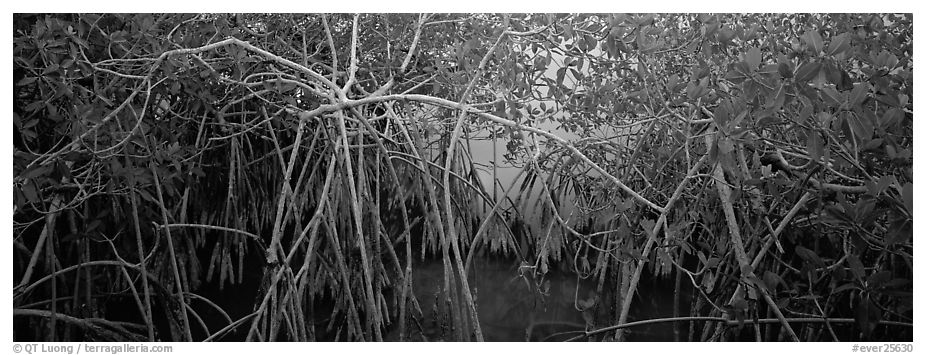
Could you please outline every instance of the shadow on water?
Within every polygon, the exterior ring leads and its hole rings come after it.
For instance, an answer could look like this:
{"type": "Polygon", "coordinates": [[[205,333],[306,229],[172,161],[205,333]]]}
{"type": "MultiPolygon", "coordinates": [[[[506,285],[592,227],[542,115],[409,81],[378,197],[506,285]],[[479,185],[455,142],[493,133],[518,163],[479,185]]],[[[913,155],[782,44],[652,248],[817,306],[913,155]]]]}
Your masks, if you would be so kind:
{"type": "MultiPolygon", "coordinates": [[[[607,314],[613,314],[615,305],[613,287],[606,285],[601,295],[596,294],[596,281],[591,279],[584,280],[564,271],[552,270],[541,280],[534,280],[527,272],[519,274],[519,263],[512,259],[489,257],[481,257],[473,263],[474,269],[470,273],[470,285],[473,291],[485,341],[560,341],[579,335],[587,329],[613,324],[615,320],[607,318],[607,314]],[[595,299],[596,305],[594,314],[578,310],[591,299],[595,299]]],[[[414,264],[413,285],[417,305],[409,308],[408,341],[454,341],[452,323],[448,306],[443,301],[444,270],[440,259],[414,264]]],[[[200,294],[212,300],[235,321],[252,312],[261,278],[260,268],[245,271],[243,283],[225,286],[221,291],[215,282],[204,284],[200,294]]],[[[643,278],[629,321],[671,316],[673,293],[670,282],[651,278],[643,278]]],[[[666,323],[634,328],[627,335],[627,341],[672,341],[673,336],[671,323],[666,323]]],[[[331,341],[335,338],[325,331],[331,316],[332,301],[316,298],[312,317],[316,323],[316,333],[319,341],[331,341]]],[[[222,314],[200,303],[196,308],[205,322],[213,332],[227,325],[227,321],[222,314]]],[[[244,341],[249,326],[245,325],[217,340],[224,341],[244,341]]],[[[384,340],[392,341],[400,340],[394,321],[384,335],[384,340]]],[[[194,329],[194,338],[204,338],[205,334],[194,329]]],[[[683,340],[688,336],[683,332],[683,340]]]]}
{"type": "MultiPolygon", "coordinates": [[[[551,270],[540,280],[533,279],[514,259],[481,255],[473,264],[469,280],[476,304],[485,341],[561,341],[578,335],[587,330],[616,323],[608,315],[615,314],[614,287],[606,282],[602,294],[596,292],[597,282],[591,278],[582,280],[567,271],[551,270]],[[580,310],[594,298],[594,312],[580,310]]],[[[422,262],[416,260],[413,267],[413,287],[417,305],[410,306],[407,341],[454,341],[450,311],[444,300],[444,270],[441,260],[429,260],[422,262]]],[[[242,282],[219,288],[217,280],[202,283],[197,294],[215,303],[234,321],[251,314],[258,301],[257,297],[263,270],[259,267],[245,268],[242,282]]],[[[671,282],[644,275],[629,321],[671,316],[673,293],[671,282]]],[[[320,341],[335,341],[335,336],[326,330],[332,319],[333,299],[328,295],[314,299],[314,306],[307,318],[315,320],[316,339],[320,341]]],[[[673,341],[672,327],[669,323],[634,328],[627,335],[627,341],[673,341]]],[[[228,319],[214,307],[201,301],[193,300],[191,305],[212,334],[230,323],[228,319]]],[[[110,300],[107,314],[113,319],[139,322],[134,303],[127,299],[122,301],[110,300]]],[[[249,320],[244,325],[214,340],[221,341],[245,341],[250,324],[249,320]]],[[[161,307],[155,304],[155,325],[159,336],[168,336],[170,332],[161,307]]],[[[394,319],[384,333],[384,340],[392,341],[400,340],[394,319]]],[[[204,339],[209,336],[195,320],[192,328],[194,339],[204,339]]],[[[257,253],[249,253],[247,265],[259,265],[257,253]]],[[[682,340],[688,336],[683,332],[682,340]]]]}
{"type": "MultiPolygon", "coordinates": [[[[473,291],[482,330],[485,341],[560,341],[582,334],[585,330],[612,324],[616,321],[608,318],[608,314],[614,314],[615,307],[614,286],[605,281],[602,294],[597,294],[597,280],[577,278],[574,274],[553,269],[538,281],[525,272],[521,274],[518,262],[499,258],[483,257],[474,263],[474,269],[470,273],[470,286],[473,291]]],[[[408,341],[453,341],[449,308],[444,305],[444,279],[442,262],[436,260],[415,266],[413,278],[414,291],[421,313],[415,313],[409,327],[408,341]]],[[[672,283],[651,278],[640,284],[641,297],[635,299],[629,321],[671,316],[673,295],[672,283]]],[[[640,327],[628,332],[627,341],[673,341],[673,329],[670,323],[640,327]]],[[[397,330],[391,329],[386,340],[398,340],[397,330]]]]}

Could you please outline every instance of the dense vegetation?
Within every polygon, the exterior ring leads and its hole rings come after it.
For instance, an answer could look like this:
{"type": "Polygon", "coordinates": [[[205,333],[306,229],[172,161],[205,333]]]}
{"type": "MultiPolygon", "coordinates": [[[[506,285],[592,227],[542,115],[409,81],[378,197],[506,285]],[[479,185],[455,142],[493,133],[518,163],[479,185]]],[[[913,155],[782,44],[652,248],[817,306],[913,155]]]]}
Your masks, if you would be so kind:
{"type": "Polygon", "coordinates": [[[408,339],[427,306],[412,288],[416,265],[424,258],[443,262],[441,303],[450,340],[484,340],[477,312],[482,296],[472,287],[474,261],[482,255],[505,255],[534,292],[544,294],[548,275],[565,272],[598,285],[594,292],[574,296],[587,324],[575,339],[622,340],[634,325],[628,318],[642,277],[674,280],[676,296],[673,323],[693,340],[912,340],[912,80],[912,15],[876,14],[633,15],[201,14],[14,15],[13,302],[16,340],[219,340],[234,334],[245,340],[357,340],[408,339]],[[505,162],[522,168],[518,186],[483,186],[468,141],[484,132],[507,145],[505,162]],[[221,298],[245,299],[245,313],[225,311],[221,298]],[[552,123],[578,140],[539,128],[552,123]],[[221,314],[219,323],[208,321],[206,314],[221,314]]]}

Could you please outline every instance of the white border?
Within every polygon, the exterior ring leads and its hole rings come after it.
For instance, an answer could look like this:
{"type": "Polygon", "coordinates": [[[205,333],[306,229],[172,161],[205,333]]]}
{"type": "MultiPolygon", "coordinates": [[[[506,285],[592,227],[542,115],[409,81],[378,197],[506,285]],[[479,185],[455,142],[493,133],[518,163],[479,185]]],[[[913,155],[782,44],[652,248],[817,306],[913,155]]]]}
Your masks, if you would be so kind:
{"type": "MultiPolygon", "coordinates": [[[[795,0],[756,2],[710,1],[633,1],[611,0],[595,2],[507,0],[479,0],[414,2],[381,0],[343,1],[261,2],[235,3],[191,0],[181,1],[176,0],[135,2],[109,0],[101,2],[58,1],[28,2],[14,0],[6,17],[6,33],[12,33],[12,15],[16,12],[423,12],[716,12],[913,12],[915,21],[921,14],[919,5],[907,0],[888,2],[864,1],[805,1],[795,0]]],[[[851,354],[851,342],[836,343],[667,343],[546,343],[542,344],[500,343],[469,344],[409,343],[364,344],[358,343],[282,343],[260,344],[222,343],[157,343],[174,345],[174,354],[256,354],[292,353],[305,354],[329,354],[341,352],[414,354],[424,352],[431,354],[469,354],[473,352],[511,355],[540,353],[559,354],[585,353],[598,355],[639,354],[662,352],[673,354],[715,354],[719,353],[776,354],[802,353],[815,354],[851,354]]],[[[11,259],[7,259],[0,277],[0,284],[7,285],[6,292],[0,292],[0,298],[9,308],[2,308],[4,345],[0,345],[0,352],[12,352],[12,284],[11,259]]],[[[924,318],[921,297],[915,297],[914,324],[921,324],[914,329],[914,352],[924,352],[926,344],[922,343],[924,327],[918,320],[924,318]]],[[[0,189],[0,199],[7,201],[0,209],[5,217],[2,235],[10,237],[12,230],[12,188],[0,189]]],[[[12,164],[12,126],[7,123],[7,144],[0,144],[0,164],[9,168],[12,164]]],[[[923,146],[914,144],[914,176],[923,177],[922,160],[926,158],[923,146]]],[[[6,113],[11,111],[12,71],[3,72],[6,113]]],[[[924,222],[914,218],[914,241],[923,240],[924,222]]],[[[3,48],[12,68],[12,37],[7,37],[7,43],[3,48]]],[[[3,255],[12,256],[12,243],[0,243],[3,255]]],[[[924,123],[914,124],[914,137],[924,135],[924,123]]],[[[914,280],[914,294],[922,295],[923,281],[914,280]]],[[[926,184],[915,192],[916,206],[922,198],[926,184]]],[[[915,275],[923,275],[923,261],[914,264],[915,275]]],[[[914,98],[914,113],[923,108],[922,99],[914,98]]],[[[3,186],[11,186],[13,175],[3,175],[3,186]]],[[[924,83],[923,76],[914,71],[914,82],[924,83]]],[[[914,68],[922,68],[920,57],[914,56],[914,68]]],[[[873,345],[881,343],[859,343],[873,345]]]]}

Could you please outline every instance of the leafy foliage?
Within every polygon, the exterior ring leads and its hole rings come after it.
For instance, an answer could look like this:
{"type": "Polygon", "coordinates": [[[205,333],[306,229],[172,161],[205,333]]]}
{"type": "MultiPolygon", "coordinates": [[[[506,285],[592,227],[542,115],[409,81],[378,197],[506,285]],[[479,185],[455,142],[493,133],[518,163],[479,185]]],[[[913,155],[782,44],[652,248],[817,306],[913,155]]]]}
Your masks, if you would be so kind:
{"type": "Polygon", "coordinates": [[[549,274],[564,271],[598,281],[597,298],[577,299],[590,326],[585,336],[620,340],[641,274],[677,278],[676,291],[694,293],[689,315],[721,317],[725,321],[691,325],[690,339],[751,338],[806,340],[880,339],[910,336],[912,317],[912,15],[894,14],[576,14],[371,14],[357,15],[247,14],[14,15],[14,316],[33,330],[17,332],[17,338],[84,339],[214,340],[233,334],[248,340],[384,339],[393,328],[406,339],[411,318],[423,317],[411,281],[417,258],[443,262],[443,296],[453,340],[483,339],[473,290],[467,282],[474,256],[485,251],[517,258],[518,270],[540,293],[549,274]],[[506,146],[506,161],[522,168],[514,194],[495,194],[496,186],[482,186],[479,163],[466,144],[484,132],[506,146]],[[261,280],[252,308],[233,315],[199,293],[211,285],[239,289],[250,278],[261,280]],[[217,330],[200,315],[217,310],[227,321],[217,330]],[[736,332],[749,320],[756,332],[736,332]],[[114,316],[126,307],[139,312],[114,316]],[[314,315],[331,308],[332,317],[314,315]]]}

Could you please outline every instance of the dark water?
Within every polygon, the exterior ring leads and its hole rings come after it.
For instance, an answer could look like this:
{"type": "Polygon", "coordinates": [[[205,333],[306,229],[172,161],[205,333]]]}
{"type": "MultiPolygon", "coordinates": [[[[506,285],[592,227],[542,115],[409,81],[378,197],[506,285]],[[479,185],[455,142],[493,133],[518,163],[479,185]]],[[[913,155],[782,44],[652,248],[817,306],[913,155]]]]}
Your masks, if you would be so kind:
{"type": "MultiPolygon", "coordinates": [[[[505,260],[482,259],[476,261],[469,280],[474,296],[485,341],[510,341],[541,340],[558,332],[585,330],[585,323],[581,313],[573,305],[574,294],[578,292],[584,297],[588,291],[587,285],[572,278],[554,275],[538,282],[525,272],[523,277],[518,273],[518,263],[505,260]]],[[[448,308],[445,303],[443,266],[438,260],[424,265],[416,265],[413,277],[414,292],[423,314],[415,314],[421,325],[419,329],[416,324],[410,326],[410,341],[448,341],[453,339],[448,308]]],[[[393,337],[397,340],[397,334],[389,334],[393,337]]]]}
{"type": "MultiPolygon", "coordinates": [[[[613,284],[605,283],[602,294],[597,293],[597,279],[580,279],[566,271],[552,270],[540,279],[534,279],[528,269],[523,269],[517,260],[505,258],[479,257],[474,261],[469,280],[477,306],[482,332],[486,341],[561,341],[578,335],[587,330],[614,324],[615,302],[613,284]],[[595,303],[594,311],[580,311],[583,305],[588,305],[593,298],[595,303]]],[[[449,308],[445,301],[443,264],[440,260],[414,261],[413,268],[413,287],[418,307],[409,307],[407,341],[455,341],[449,308]]],[[[261,268],[246,269],[242,284],[226,285],[221,290],[215,281],[204,283],[197,293],[224,309],[233,321],[252,313],[261,278],[261,268]]],[[[643,275],[629,321],[671,316],[673,295],[672,282],[643,275]]],[[[331,319],[333,300],[315,299],[311,317],[315,319],[317,340],[332,341],[335,337],[324,330],[331,319]]],[[[632,341],[673,341],[672,325],[667,323],[645,327],[633,328],[626,338],[632,341]]],[[[192,305],[212,333],[229,324],[219,312],[199,301],[194,300],[192,305]]],[[[107,316],[113,319],[140,322],[134,303],[127,299],[122,302],[111,302],[107,316]]],[[[160,306],[155,305],[155,323],[160,339],[170,334],[160,306]]],[[[247,323],[217,340],[222,341],[244,341],[251,322],[247,323]]],[[[384,332],[384,340],[392,341],[400,340],[396,323],[394,319],[384,332]]],[[[198,323],[193,323],[193,339],[203,339],[207,336],[198,323]]],[[[691,298],[683,298],[683,307],[691,298]]],[[[687,324],[681,328],[687,331],[687,324]]]]}
{"type": "MultiPolygon", "coordinates": [[[[528,272],[519,273],[519,263],[510,260],[485,258],[476,261],[469,282],[474,294],[483,335],[486,341],[555,341],[564,340],[580,334],[587,329],[613,324],[612,316],[616,306],[613,295],[614,287],[606,282],[601,295],[596,292],[598,282],[592,278],[582,279],[563,271],[551,271],[539,280],[533,279],[528,272]]],[[[413,285],[422,313],[416,314],[420,327],[416,324],[409,325],[409,341],[450,341],[454,340],[448,309],[445,304],[443,265],[438,261],[415,266],[413,285]]],[[[672,282],[641,282],[640,289],[641,297],[635,298],[630,320],[671,316],[673,295],[672,282]]],[[[628,340],[665,341],[673,339],[672,327],[669,323],[635,329],[628,334],[628,340]]],[[[387,340],[398,340],[398,334],[394,331],[388,333],[387,340]]]]}

